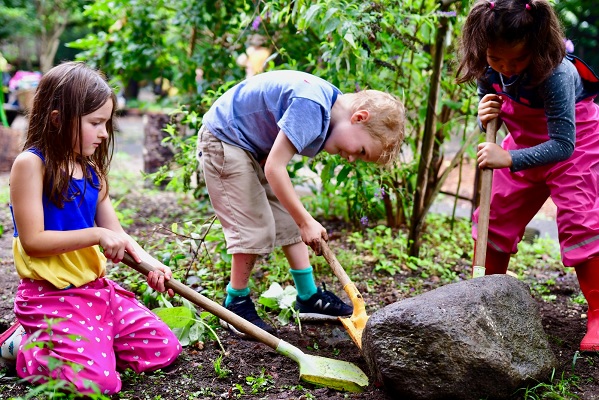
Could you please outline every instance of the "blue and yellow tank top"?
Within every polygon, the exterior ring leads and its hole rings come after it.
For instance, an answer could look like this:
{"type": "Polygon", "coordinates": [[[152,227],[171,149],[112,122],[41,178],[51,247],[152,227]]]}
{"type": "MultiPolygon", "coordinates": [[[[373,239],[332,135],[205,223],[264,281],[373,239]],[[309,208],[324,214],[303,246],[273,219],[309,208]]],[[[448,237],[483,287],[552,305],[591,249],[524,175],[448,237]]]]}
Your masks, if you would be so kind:
{"type": "MultiPolygon", "coordinates": [[[[30,257],[23,248],[20,242],[16,225],[13,214],[14,237],[13,242],[13,255],[16,268],[20,277],[48,281],[57,288],[61,289],[73,286],[78,287],[105,275],[106,258],[101,252],[98,245],[47,257],[30,257]]],[[[95,226],[96,207],[98,202],[100,182],[96,172],[90,168],[91,179],[72,179],[68,191],[68,198],[62,209],[52,203],[46,193],[43,194],[44,224],[44,230],[66,231],[89,228],[95,226]]],[[[31,153],[35,154],[44,161],[43,155],[36,149],[28,149],[31,153]]]]}

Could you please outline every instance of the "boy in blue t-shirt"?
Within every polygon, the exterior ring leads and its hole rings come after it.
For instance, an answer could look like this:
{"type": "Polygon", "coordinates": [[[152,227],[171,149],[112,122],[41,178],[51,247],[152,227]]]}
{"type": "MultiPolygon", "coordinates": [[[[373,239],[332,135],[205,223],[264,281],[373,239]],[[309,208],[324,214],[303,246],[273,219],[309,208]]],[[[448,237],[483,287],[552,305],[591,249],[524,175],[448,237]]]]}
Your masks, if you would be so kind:
{"type": "MultiPolygon", "coordinates": [[[[232,254],[231,278],[227,288],[225,307],[263,329],[274,333],[273,328],[259,318],[249,294],[248,281],[257,256],[272,252],[275,245],[283,247],[297,291],[296,307],[302,316],[333,317],[352,315],[353,309],[332,293],[316,287],[306,244],[320,255],[320,241],[328,239],[326,229],[307,212],[296,194],[286,168],[294,154],[312,157],[322,151],[339,155],[352,162],[357,159],[385,164],[392,163],[399,151],[404,135],[404,109],[402,103],[392,95],[372,89],[344,95],[335,86],[320,78],[300,71],[271,71],[245,80],[230,89],[219,98],[205,115],[198,136],[198,159],[201,163],[211,202],[224,230],[228,252],[232,254]]],[[[224,322],[225,326],[240,336],[245,336],[224,322]]]]}

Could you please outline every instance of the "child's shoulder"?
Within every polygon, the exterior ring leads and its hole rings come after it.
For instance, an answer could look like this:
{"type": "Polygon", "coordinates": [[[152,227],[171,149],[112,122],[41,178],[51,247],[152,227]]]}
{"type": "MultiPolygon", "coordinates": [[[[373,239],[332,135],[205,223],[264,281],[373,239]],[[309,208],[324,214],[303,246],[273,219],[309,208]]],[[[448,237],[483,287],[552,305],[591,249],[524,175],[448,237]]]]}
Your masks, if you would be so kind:
{"type": "Polygon", "coordinates": [[[23,151],[16,157],[12,165],[11,170],[11,176],[18,174],[25,174],[29,175],[30,171],[42,170],[44,164],[41,158],[37,155],[29,151],[23,151]]]}
{"type": "Polygon", "coordinates": [[[43,164],[43,158],[42,154],[38,151],[34,149],[28,149],[23,151],[16,157],[15,162],[15,164],[18,160],[20,163],[26,163],[43,164]]]}
{"type": "Polygon", "coordinates": [[[574,76],[578,74],[577,69],[572,60],[568,59],[569,58],[564,58],[560,64],[555,68],[553,72],[554,74],[559,73],[565,73],[569,75],[573,75],[574,76]]]}
{"type": "Polygon", "coordinates": [[[572,62],[568,59],[564,58],[561,63],[556,66],[552,72],[544,82],[544,87],[554,89],[561,87],[563,87],[566,82],[571,83],[576,82],[580,79],[578,70],[572,62]]]}

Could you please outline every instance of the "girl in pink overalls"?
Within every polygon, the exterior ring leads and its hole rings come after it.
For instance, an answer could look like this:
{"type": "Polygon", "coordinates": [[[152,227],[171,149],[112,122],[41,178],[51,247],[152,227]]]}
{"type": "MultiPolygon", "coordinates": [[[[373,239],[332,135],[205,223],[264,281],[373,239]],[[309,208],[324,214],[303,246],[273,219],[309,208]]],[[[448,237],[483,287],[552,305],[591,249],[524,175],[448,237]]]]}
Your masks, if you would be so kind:
{"type": "MultiPolygon", "coordinates": [[[[458,71],[460,84],[477,78],[480,101],[478,109],[479,122],[483,131],[490,120],[498,118],[505,124],[509,133],[500,146],[488,142],[479,144],[477,157],[479,168],[494,168],[486,264],[486,274],[503,274],[507,271],[510,255],[516,252],[526,226],[550,195],[557,208],[557,220],[561,253],[564,265],[575,268],[581,289],[589,305],[587,331],[581,343],[582,351],[599,351],[599,106],[592,101],[599,91],[599,79],[582,60],[566,55],[563,31],[555,12],[546,0],[479,0],[474,5],[463,28],[461,48],[462,58],[458,71]]],[[[476,240],[477,211],[474,218],[473,236],[476,240]]]]}
{"type": "Polygon", "coordinates": [[[126,251],[138,262],[144,259],[160,271],[152,272],[148,277],[149,287],[165,292],[164,279],[170,278],[171,271],[148,254],[124,231],[117,218],[108,193],[107,171],[113,144],[113,121],[116,99],[110,87],[99,73],[82,63],[70,62],[55,66],[41,79],[34,98],[24,150],[15,160],[10,174],[10,195],[15,231],[13,243],[14,262],[21,279],[15,298],[14,308],[18,323],[0,336],[2,358],[16,357],[16,371],[19,376],[31,382],[41,383],[50,378],[68,381],[75,392],[113,394],[122,389],[119,372],[129,367],[138,373],[164,367],[174,362],[182,349],[177,338],[166,325],[124,289],[104,276],[107,258],[118,264],[126,251]],[[31,347],[25,345],[32,340],[47,345],[31,347]]]}

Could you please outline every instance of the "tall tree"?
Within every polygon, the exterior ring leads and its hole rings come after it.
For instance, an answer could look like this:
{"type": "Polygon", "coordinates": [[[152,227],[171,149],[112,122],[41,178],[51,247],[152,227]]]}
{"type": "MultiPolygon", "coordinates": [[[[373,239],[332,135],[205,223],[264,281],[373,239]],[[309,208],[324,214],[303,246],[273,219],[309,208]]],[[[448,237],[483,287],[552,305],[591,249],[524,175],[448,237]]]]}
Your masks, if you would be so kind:
{"type": "Polygon", "coordinates": [[[44,73],[53,67],[54,62],[54,58],[60,42],[59,39],[66,27],[69,20],[74,1],[66,0],[35,0],[36,11],[40,24],[39,54],[40,70],[44,73]]]}
{"type": "Polygon", "coordinates": [[[54,64],[54,59],[60,43],[60,37],[70,23],[80,20],[84,5],[91,2],[91,0],[4,0],[0,6],[0,43],[22,42],[28,40],[34,42],[41,71],[46,73],[54,64]]]}

